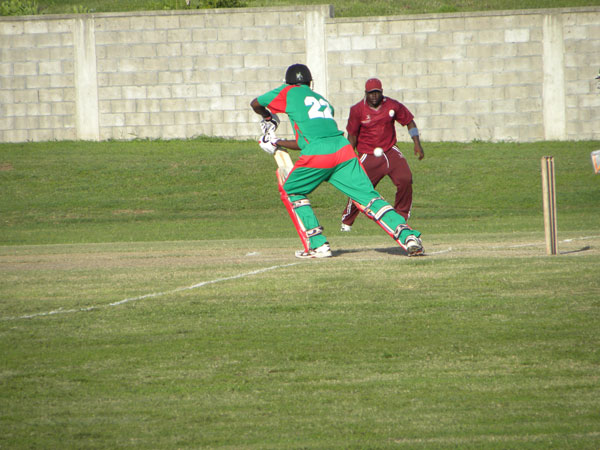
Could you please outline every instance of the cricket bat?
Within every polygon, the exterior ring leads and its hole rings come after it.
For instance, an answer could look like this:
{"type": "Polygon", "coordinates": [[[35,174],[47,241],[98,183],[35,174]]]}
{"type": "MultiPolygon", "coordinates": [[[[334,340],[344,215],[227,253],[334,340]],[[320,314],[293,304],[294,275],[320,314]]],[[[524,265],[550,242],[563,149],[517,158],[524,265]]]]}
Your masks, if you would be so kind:
{"type": "Polygon", "coordinates": [[[591,153],[591,155],[592,163],[594,167],[594,171],[596,174],[600,174],[600,150],[596,150],[591,153]]]}
{"type": "Polygon", "coordinates": [[[278,148],[273,155],[278,167],[276,171],[276,175],[278,183],[278,189],[283,203],[294,224],[296,230],[303,244],[305,252],[308,252],[310,248],[310,243],[304,226],[294,211],[294,208],[283,186],[288,176],[294,165],[288,152],[284,149],[278,148]]]}
{"type": "Polygon", "coordinates": [[[274,154],[274,158],[276,162],[278,167],[277,172],[278,183],[282,186],[293,167],[293,162],[289,154],[286,150],[282,149],[277,149],[274,154]]]}

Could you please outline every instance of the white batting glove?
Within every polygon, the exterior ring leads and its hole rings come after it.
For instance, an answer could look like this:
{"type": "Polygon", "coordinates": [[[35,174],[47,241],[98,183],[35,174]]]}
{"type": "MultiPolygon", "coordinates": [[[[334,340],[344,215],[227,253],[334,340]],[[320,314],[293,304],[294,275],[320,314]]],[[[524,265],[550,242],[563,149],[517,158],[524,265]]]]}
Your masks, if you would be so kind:
{"type": "Polygon", "coordinates": [[[273,155],[278,148],[277,142],[278,140],[273,133],[269,133],[262,136],[261,137],[258,142],[261,149],[270,154],[273,155]]]}
{"type": "Polygon", "coordinates": [[[280,122],[280,120],[276,114],[271,114],[271,117],[266,119],[261,120],[260,124],[261,128],[263,134],[266,135],[270,133],[274,133],[278,127],[280,122]]]}

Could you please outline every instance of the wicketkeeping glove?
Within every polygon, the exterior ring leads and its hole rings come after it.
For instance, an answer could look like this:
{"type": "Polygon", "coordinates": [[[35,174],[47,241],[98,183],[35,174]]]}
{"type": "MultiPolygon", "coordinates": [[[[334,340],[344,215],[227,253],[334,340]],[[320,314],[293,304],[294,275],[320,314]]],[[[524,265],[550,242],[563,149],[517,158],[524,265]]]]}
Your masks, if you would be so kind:
{"type": "Polygon", "coordinates": [[[259,140],[259,145],[261,149],[270,154],[273,155],[278,148],[277,139],[273,133],[269,133],[262,136],[259,140]]]}
{"type": "Polygon", "coordinates": [[[271,117],[266,119],[261,120],[260,124],[261,128],[263,134],[266,135],[270,133],[274,133],[278,127],[280,122],[280,120],[276,114],[271,114],[271,117]]]}

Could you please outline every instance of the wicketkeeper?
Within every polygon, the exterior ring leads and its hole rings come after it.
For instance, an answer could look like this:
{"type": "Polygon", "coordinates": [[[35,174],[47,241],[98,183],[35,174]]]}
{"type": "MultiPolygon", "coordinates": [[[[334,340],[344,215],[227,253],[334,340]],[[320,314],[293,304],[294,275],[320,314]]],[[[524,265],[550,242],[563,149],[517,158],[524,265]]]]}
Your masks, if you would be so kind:
{"type": "Polygon", "coordinates": [[[354,201],[359,208],[380,226],[406,250],[409,256],[423,254],[423,247],[419,237],[421,233],[410,228],[403,217],[394,211],[393,207],[376,191],[360,164],[351,144],[339,129],[333,117],[334,109],[326,99],[311,89],[312,76],[308,67],[302,64],[295,64],[287,68],[284,84],[252,100],[251,108],[263,118],[262,125],[264,134],[259,141],[261,148],[272,155],[279,146],[301,151],[299,158],[280,187],[281,197],[305,248],[295,253],[297,258],[322,258],[332,256],[330,246],[307,197],[312,192],[323,182],[327,181],[354,201]],[[274,132],[278,124],[276,113],[287,113],[295,136],[294,140],[276,139],[274,132]]]}
{"type": "MultiPolygon", "coordinates": [[[[420,141],[419,134],[413,115],[406,106],[394,99],[383,95],[382,82],[376,78],[366,80],[364,98],[351,107],[347,125],[348,139],[355,149],[362,164],[374,187],[387,175],[394,184],[396,188],[394,209],[408,221],[412,208],[413,186],[412,174],[406,158],[397,146],[396,129],[396,123],[406,127],[410,136],[414,143],[414,153],[420,161],[425,155],[420,141]],[[379,149],[379,153],[374,150],[379,149]]],[[[343,212],[342,217],[341,231],[350,231],[359,211],[350,199],[343,212]]]]}

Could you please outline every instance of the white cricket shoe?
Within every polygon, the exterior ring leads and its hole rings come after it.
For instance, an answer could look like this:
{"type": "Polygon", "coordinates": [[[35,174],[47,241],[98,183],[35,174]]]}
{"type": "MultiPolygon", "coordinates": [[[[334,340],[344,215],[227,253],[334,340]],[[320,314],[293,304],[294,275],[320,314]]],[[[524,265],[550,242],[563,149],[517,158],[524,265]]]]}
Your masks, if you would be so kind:
{"type": "Polygon", "coordinates": [[[418,256],[424,254],[424,249],[422,244],[421,239],[413,235],[409,235],[406,239],[404,245],[409,256],[418,256]]]}
{"type": "Polygon", "coordinates": [[[309,249],[308,251],[300,250],[295,252],[295,256],[301,259],[324,258],[332,256],[331,248],[328,242],[327,242],[315,249],[309,249]]]}
{"type": "Polygon", "coordinates": [[[343,223],[342,222],[340,231],[345,232],[350,232],[352,228],[352,226],[351,225],[347,225],[343,223]]]}

